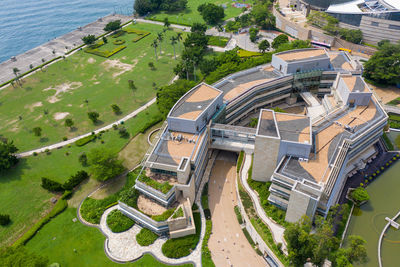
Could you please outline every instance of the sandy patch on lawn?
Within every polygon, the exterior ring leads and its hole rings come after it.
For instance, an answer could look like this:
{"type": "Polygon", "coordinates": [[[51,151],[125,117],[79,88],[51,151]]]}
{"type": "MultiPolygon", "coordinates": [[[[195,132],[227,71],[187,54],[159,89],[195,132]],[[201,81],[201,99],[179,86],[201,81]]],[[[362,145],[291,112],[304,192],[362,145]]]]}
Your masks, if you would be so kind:
{"type": "Polygon", "coordinates": [[[68,112],[58,112],[54,114],[53,117],[55,120],[61,120],[68,116],[70,113],[68,112]]]}
{"type": "Polygon", "coordinates": [[[82,86],[82,83],[80,82],[72,82],[68,83],[64,83],[60,85],[53,87],[49,87],[45,89],[43,89],[43,91],[54,90],[56,90],[56,93],[52,96],[48,97],[47,100],[50,103],[55,103],[61,100],[61,99],[58,98],[60,94],[65,93],[69,91],[74,90],[82,86]]]}
{"type": "Polygon", "coordinates": [[[393,86],[384,88],[377,87],[370,84],[368,84],[370,88],[374,90],[377,95],[379,100],[380,100],[385,104],[399,97],[400,97],[400,89],[393,86]]]}
{"type": "Polygon", "coordinates": [[[90,59],[89,57],[88,61],[87,59],[88,63],[92,64],[96,62],[96,60],[95,59],[91,57],[90,59]]]}
{"type": "Polygon", "coordinates": [[[98,81],[93,83],[96,85],[101,83],[98,81]]]}
{"type": "Polygon", "coordinates": [[[112,75],[114,78],[128,71],[131,71],[135,66],[138,62],[138,60],[136,59],[132,60],[133,64],[122,63],[122,62],[116,59],[117,60],[108,60],[104,61],[101,65],[103,65],[106,70],[106,71],[115,70],[116,70],[112,75]]]}
{"type": "Polygon", "coordinates": [[[96,74],[94,75],[93,76],[90,80],[90,81],[94,81],[98,79],[96,79],[96,74]]]}
{"type": "Polygon", "coordinates": [[[43,117],[42,113],[41,115],[40,115],[33,120],[36,121],[37,121],[43,117]]]}
{"type": "Polygon", "coordinates": [[[30,112],[33,112],[34,110],[34,108],[43,106],[43,103],[41,102],[38,102],[34,103],[30,105],[25,105],[24,109],[25,108],[30,110],[30,112]]]}
{"type": "Polygon", "coordinates": [[[72,107],[72,104],[69,104],[66,106],[71,107],[72,107]]]}

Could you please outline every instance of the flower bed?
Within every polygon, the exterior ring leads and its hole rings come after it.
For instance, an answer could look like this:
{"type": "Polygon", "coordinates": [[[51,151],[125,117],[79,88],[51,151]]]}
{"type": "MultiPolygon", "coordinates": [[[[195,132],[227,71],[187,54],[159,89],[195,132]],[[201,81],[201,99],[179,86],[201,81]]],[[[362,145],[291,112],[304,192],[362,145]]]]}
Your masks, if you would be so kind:
{"type": "Polygon", "coordinates": [[[126,48],[128,46],[123,45],[121,46],[119,46],[110,51],[108,50],[99,50],[98,48],[94,48],[88,47],[83,50],[87,53],[88,53],[96,55],[103,57],[108,58],[122,50],[126,48]]]}

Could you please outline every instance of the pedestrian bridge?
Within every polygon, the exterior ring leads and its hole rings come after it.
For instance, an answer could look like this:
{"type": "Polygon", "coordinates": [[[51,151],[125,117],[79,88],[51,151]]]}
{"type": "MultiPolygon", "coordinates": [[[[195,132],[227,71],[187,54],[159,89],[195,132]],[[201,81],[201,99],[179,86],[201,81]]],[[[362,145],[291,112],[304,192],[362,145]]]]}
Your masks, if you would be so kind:
{"type": "Polygon", "coordinates": [[[247,153],[253,153],[256,133],[256,129],[252,128],[237,126],[213,123],[210,127],[211,148],[216,149],[237,152],[244,151],[247,153]]]}

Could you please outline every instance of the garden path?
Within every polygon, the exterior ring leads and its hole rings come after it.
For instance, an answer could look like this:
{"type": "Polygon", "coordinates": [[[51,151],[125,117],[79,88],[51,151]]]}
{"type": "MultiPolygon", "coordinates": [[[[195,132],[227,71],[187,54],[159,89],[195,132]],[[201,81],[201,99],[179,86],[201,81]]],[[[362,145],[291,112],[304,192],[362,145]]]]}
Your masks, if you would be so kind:
{"type": "Polygon", "coordinates": [[[260,200],[256,192],[251,189],[247,182],[248,175],[248,171],[251,165],[252,159],[250,154],[246,154],[241,176],[242,182],[243,185],[251,197],[258,216],[260,217],[263,222],[267,225],[271,232],[275,243],[282,243],[282,249],[285,254],[287,254],[286,242],[284,239],[284,234],[285,228],[280,225],[276,223],[268,217],[263,209],[260,204],[260,200]]]}

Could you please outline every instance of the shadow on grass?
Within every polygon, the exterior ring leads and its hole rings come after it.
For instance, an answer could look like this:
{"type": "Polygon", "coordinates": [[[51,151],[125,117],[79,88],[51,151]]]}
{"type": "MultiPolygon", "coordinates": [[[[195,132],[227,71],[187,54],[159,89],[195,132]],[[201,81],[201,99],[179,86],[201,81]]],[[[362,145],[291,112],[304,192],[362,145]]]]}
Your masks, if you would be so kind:
{"type": "Polygon", "coordinates": [[[40,144],[41,143],[45,143],[49,141],[49,138],[45,137],[43,137],[39,139],[40,144]]]}
{"type": "Polygon", "coordinates": [[[1,176],[0,183],[5,184],[12,181],[17,180],[21,180],[21,176],[23,175],[25,171],[31,169],[27,162],[27,159],[23,158],[21,158],[17,164],[15,166],[8,170],[0,172],[0,178],[1,176]]]}

